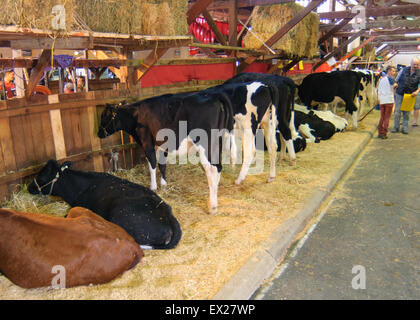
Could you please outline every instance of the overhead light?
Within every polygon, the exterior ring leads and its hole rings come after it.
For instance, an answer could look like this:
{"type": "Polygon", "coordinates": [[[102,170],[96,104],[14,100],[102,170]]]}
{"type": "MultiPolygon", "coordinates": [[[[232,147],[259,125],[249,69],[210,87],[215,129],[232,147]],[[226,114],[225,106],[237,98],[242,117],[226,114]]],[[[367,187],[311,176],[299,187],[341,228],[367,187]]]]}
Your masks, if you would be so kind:
{"type": "Polygon", "coordinates": [[[411,33],[409,34],[404,34],[405,37],[420,37],[420,33],[411,33]]]}

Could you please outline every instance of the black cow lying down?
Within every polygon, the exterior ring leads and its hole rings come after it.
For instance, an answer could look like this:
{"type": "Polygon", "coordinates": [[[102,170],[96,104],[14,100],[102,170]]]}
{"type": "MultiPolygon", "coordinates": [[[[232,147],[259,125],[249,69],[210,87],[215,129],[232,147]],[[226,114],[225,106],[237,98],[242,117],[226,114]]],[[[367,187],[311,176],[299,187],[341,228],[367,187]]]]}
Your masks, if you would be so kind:
{"type": "Polygon", "coordinates": [[[149,189],[140,185],[127,181],[106,173],[77,171],[70,168],[72,162],[66,162],[60,165],[54,160],[49,160],[28,187],[28,191],[32,194],[39,194],[59,196],[72,207],[78,206],[87,208],[109,221],[121,227],[134,238],[137,243],[144,247],[150,247],[154,249],[170,249],[175,247],[181,238],[181,231],[180,226],[173,214],[170,206],[163,201],[159,196],[149,189]]]}
{"type": "Polygon", "coordinates": [[[305,106],[295,105],[295,125],[298,130],[302,135],[306,137],[307,142],[320,142],[320,140],[325,140],[329,139],[337,132],[344,131],[347,125],[347,121],[343,118],[342,118],[329,111],[308,110],[305,106]]]}
{"type": "Polygon", "coordinates": [[[243,83],[253,81],[258,81],[268,86],[277,88],[278,92],[278,101],[273,102],[276,107],[278,124],[277,127],[280,133],[281,141],[281,150],[279,160],[281,160],[285,157],[286,149],[287,148],[289,154],[290,162],[293,165],[296,159],[295,152],[301,151],[305,149],[306,145],[305,139],[297,132],[294,126],[294,120],[292,119],[294,107],[294,98],[296,89],[296,85],[290,78],[281,76],[258,73],[241,73],[226,81],[225,84],[238,83],[243,83]]]}
{"type": "Polygon", "coordinates": [[[209,187],[209,213],[217,213],[217,195],[222,167],[222,151],[224,134],[232,132],[233,124],[232,106],[228,97],[222,93],[199,93],[170,94],[147,99],[119,107],[108,104],[101,116],[101,121],[98,133],[99,138],[104,138],[120,130],[124,131],[131,135],[134,139],[145,151],[151,174],[151,188],[156,190],[156,147],[159,151],[159,166],[163,179],[165,179],[165,172],[166,158],[168,154],[179,155],[187,154],[189,147],[193,146],[198,152],[201,163],[206,173],[209,187]]]}

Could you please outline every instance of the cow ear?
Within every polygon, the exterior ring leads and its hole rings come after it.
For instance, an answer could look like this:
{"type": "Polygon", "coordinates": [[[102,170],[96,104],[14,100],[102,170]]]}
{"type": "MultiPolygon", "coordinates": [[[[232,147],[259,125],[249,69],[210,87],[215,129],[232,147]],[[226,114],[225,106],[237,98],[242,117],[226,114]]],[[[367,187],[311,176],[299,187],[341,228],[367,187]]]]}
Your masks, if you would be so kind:
{"type": "Polygon", "coordinates": [[[62,172],[67,169],[68,169],[72,166],[72,162],[70,161],[65,161],[60,167],[60,171],[62,171],[62,172]]]}

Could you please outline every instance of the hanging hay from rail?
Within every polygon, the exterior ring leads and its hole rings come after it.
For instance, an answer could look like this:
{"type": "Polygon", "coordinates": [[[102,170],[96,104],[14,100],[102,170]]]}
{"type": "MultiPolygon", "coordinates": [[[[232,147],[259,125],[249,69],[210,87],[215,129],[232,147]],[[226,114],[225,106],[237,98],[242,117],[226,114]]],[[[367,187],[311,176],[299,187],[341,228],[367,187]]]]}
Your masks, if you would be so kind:
{"type": "MultiPolygon", "coordinates": [[[[284,36],[284,37],[272,46],[272,49],[280,50],[283,55],[290,57],[294,56],[311,58],[318,55],[318,41],[319,19],[318,15],[314,13],[310,13],[284,36]]],[[[260,6],[259,10],[251,22],[252,30],[261,40],[266,41],[278,31],[283,26],[295,16],[303,7],[294,3],[288,3],[280,5],[272,5],[260,6]]],[[[245,47],[253,49],[261,48],[262,44],[255,36],[248,32],[244,38],[245,47]]]]}
{"type": "Polygon", "coordinates": [[[2,13],[0,17],[0,25],[16,25],[22,27],[52,30],[51,22],[54,17],[51,11],[56,4],[62,4],[66,11],[66,25],[65,32],[86,29],[86,25],[91,31],[130,34],[157,35],[167,36],[188,34],[188,27],[186,19],[186,14],[188,7],[188,0],[142,0],[136,1],[126,0],[14,0],[3,0],[2,13]],[[84,22],[82,24],[74,18],[75,14],[84,22]]]}

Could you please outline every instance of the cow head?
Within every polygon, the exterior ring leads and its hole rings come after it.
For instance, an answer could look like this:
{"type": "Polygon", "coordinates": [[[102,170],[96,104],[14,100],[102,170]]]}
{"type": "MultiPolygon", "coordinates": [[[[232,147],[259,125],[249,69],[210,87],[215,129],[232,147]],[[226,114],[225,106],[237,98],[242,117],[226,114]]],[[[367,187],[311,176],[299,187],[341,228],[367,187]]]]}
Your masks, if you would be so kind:
{"type": "Polygon", "coordinates": [[[299,134],[298,136],[293,139],[293,143],[294,147],[296,153],[305,150],[307,144],[306,143],[306,139],[299,134]]]}
{"type": "Polygon", "coordinates": [[[54,160],[49,160],[45,166],[41,170],[32,182],[28,185],[28,192],[33,194],[56,195],[55,185],[56,183],[62,175],[64,171],[71,167],[72,163],[68,161],[60,165],[54,160]]]}
{"type": "Polygon", "coordinates": [[[118,115],[118,106],[121,106],[125,104],[125,100],[117,105],[112,105],[107,103],[105,108],[101,115],[101,120],[99,125],[99,129],[97,134],[99,138],[105,138],[122,129],[122,125],[118,115]]]}

